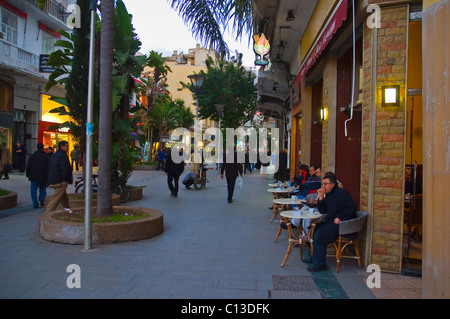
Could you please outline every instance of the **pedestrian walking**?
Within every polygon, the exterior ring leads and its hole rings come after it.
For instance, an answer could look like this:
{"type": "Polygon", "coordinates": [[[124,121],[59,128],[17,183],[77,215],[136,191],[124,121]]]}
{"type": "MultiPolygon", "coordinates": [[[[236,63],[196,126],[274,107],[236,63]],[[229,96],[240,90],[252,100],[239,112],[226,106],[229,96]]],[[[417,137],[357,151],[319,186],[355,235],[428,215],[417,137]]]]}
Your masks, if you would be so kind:
{"type": "Polygon", "coordinates": [[[239,176],[243,177],[243,171],[242,164],[238,163],[237,160],[237,153],[238,152],[234,151],[234,159],[230,162],[226,160],[226,157],[224,153],[224,156],[223,163],[221,167],[221,179],[223,179],[224,175],[224,170],[225,172],[227,183],[227,188],[228,194],[227,199],[228,203],[232,203],[232,201],[234,190],[236,179],[239,176]]]}
{"type": "MultiPolygon", "coordinates": [[[[167,149],[166,160],[165,171],[167,175],[168,186],[171,192],[171,196],[173,197],[177,197],[177,195],[179,187],[179,180],[180,176],[184,170],[184,166],[185,164],[183,160],[179,163],[175,163],[172,158],[172,153],[170,148],[167,149]]],[[[183,155],[182,151],[180,151],[179,155],[181,156],[183,155]]]]}
{"type": "Polygon", "coordinates": [[[4,174],[4,178],[2,179],[9,179],[9,174],[11,158],[11,153],[9,148],[7,147],[5,142],[3,142],[2,145],[1,162],[1,166],[2,170],[0,174],[0,180],[4,174]]]}
{"type": "Polygon", "coordinates": [[[158,171],[161,167],[162,170],[165,170],[166,154],[165,149],[160,148],[158,152],[158,162],[157,169],[158,171]]]}
{"type": "Polygon", "coordinates": [[[73,184],[73,179],[72,170],[68,156],[69,145],[67,141],[60,141],[58,144],[58,150],[49,157],[47,168],[47,182],[49,187],[54,189],[54,193],[50,201],[46,207],[45,212],[54,211],[60,202],[64,208],[70,208],[69,200],[66,191],[68,184],[73,184]]]}
{"type": "Polygon", "coordinates": [[[77,145],[75,145],[73,150],[72,150],[70,154],[71,160],[71,166],[73,171],[73,165],[75,162],[76,171],[79,171],[79,161],[80,157],[79,146],[77,145]]]}
{"type": "Polygon", "coordinates": [[[26,166],[26,154],[27,152],[25,146],[19,141],[17,141],[14,151],[14,152],[16,159],[17,166],[19,170],[20,174],[23,174],[25,170],[26,166]]]}
{"type": "Polygon", "coordinates": [[[26,175],[31,183],[30,188],[32,202],[35,209],[39,207],[39,202],[41,207],[44,207],[44,203],[46,195],[47,168],[49,155],[44,151],[44,145],[41,143],[37,143],[37,151],[32,154],[29,158],[26,171],[26,175]],[[38,203],[37,192],[39,188],[39,201],[38,203]]]}

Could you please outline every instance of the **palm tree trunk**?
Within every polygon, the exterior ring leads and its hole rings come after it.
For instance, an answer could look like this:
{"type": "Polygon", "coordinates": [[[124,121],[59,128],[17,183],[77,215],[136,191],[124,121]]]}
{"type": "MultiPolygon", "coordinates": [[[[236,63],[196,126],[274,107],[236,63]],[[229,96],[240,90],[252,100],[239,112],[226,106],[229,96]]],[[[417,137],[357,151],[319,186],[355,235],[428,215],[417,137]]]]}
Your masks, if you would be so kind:
{"type": "Polygon", "coordinates": [[[101,60],[100,65],[100,110],[99,133],[99,153],[98,157],[99,166],[98,175],[99,186],[97,204],[97,215],[102,216],[108,216],[112,215],[111,189],[111,158],[112,150],[111,146],[112,118],[112,73],[113,51],[114,21],[114,0],[102,0],[101,5],[101,12],[102,18],[101,25],[100,56],[101,60]]]}

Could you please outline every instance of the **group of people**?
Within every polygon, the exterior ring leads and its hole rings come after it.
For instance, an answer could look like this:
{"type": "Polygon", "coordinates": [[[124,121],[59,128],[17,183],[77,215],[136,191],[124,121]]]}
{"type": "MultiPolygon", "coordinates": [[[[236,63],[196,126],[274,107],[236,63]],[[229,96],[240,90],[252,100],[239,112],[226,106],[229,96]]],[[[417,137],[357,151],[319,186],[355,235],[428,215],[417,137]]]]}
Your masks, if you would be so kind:
{"type": "Polygon", "coordinates": [[[337,180],[336,175],[332,172],[326,172],[322,177],[320,167],[316,165],[309,166],[302,164],[299,169],[299,174],[296,176],[291,176],[295,190],[293,194],[298,196],[299,199],[307,198],[309,194],[315,194],[318,212],[323,215],[321,221],[316,225],[312,243],[313,247],[313,252],[312,256],[303,260],[304,262],[313,264],[306,269],[311,272],[319,272],[327,269],[326,262],[326,253],[328,244],[332,243],[337,239],[339,230],[339,223],[356,217],[356,204],[348,191],[343,188],[341,183],[337,180]]]}
{"type": "MultiPolygon", "coordinates": [[[[227,202],[232,204],[234,191],[237,178],[243,176],[243,165],[237,161],[237,154],[235,150],[234,155],[234,160],[230,162],[226,160],[226,155],[224,154],[223,162],[220,168],[221,178],[226,177],[227,185],[227,202]]],[[[173,161],[170,147],[167,151],[165,159],[165,167],[164,169],[167,175],[167,181],[169,189],[171,193],[170,197],[177,197],[179,189],[179,179],[184,170],[185,162],[183,161],[177,163],[173,161]]],[[[183,178],[182,182],[188,190],[193,183],[194,183],[196,162],[194,159],[195,154],[193,150],[191,150],[191,155],[190,159],[191,165],[190,169],[183,178]]],[[[203,162],[203,155],[201,159],[197,161],[199,166],[202,166],[203,162]]],[[[181,149],[179,155],[182,156],[182,151],[181,149]]]]}
{"type": "Polygon", "coordinates": [[[41,142],[37,144],[37,150],[29,158],[26,170],[26,175],[31,183],[30,190],[33,207],[38,208],[40,206],[45,208],[45,212],[52,211],[56,209],[59,203],[65,208],[70,209],[69,200],[66,191],[68,185],[73,183],[72,166],[68,158],[69,144],[67,141],[60,141],[56,152],[49,153],[44,151],[44,146],[41,142]],[[45,206],[46,191],[47,187],[54,189],[54,193],[51,200],[45,206]],[[39,198],[37,195],[39,189],[39,198]]]}
{"type": "MultiPolygon", "coordinates": [[[[3,142],[0,149],[0,158],[1,162],[0,169],[0,180],[4,175],[3,179],[9,179],[9,173],[12,169],[11,160],[12,162],[11,153],[5,142],[3,142]]],[[[20,174],[23,174],[25,169],[26,157],[27,152],[25,146],[19,141],[17,141],[16,145],[13,146],[13,153],[15,157],[15,166],[17,166],[19,170],[20,174]]]]}

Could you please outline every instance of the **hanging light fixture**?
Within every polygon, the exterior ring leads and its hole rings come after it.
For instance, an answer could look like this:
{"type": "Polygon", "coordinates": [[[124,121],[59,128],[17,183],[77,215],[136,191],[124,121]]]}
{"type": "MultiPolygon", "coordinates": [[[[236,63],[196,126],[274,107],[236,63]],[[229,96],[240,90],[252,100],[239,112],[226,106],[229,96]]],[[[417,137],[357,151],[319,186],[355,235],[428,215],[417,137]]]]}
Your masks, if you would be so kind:
{"type": "Polygon", "coordinates": [[[295,19],[295,17],[292,10],[290,10],[289,9],[288,14],[286,18],[286,21],[294,21],[295,19]]]}

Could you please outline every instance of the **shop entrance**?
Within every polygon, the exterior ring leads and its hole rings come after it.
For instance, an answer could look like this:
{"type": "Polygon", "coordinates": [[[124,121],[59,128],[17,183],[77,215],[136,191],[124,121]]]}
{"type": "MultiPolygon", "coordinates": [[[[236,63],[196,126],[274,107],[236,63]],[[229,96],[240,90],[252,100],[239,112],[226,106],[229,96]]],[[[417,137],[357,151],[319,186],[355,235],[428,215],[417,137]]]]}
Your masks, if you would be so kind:
{"type": "Polygon", "coordinates": [[[403,230],[403,239],[402,272],[405,274],[421,276],[422,267],[422,216],[427,212],[423,210],[422,201],[423,150],[422,75],[422,24],[420,20],[409,22],[408,73],[406,97],[407,104],[405,117],[406,121],[405,156],[405,176],[403,230]]]}

